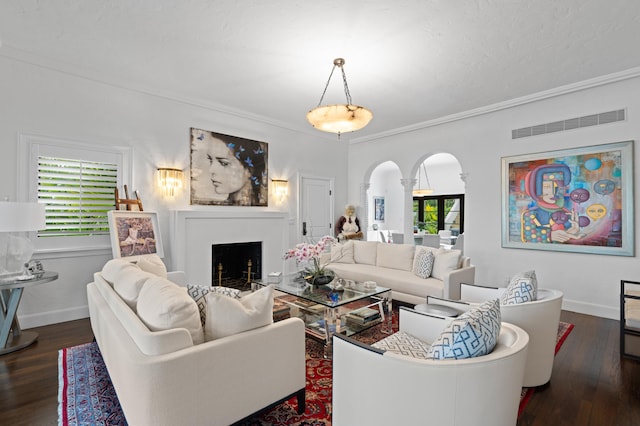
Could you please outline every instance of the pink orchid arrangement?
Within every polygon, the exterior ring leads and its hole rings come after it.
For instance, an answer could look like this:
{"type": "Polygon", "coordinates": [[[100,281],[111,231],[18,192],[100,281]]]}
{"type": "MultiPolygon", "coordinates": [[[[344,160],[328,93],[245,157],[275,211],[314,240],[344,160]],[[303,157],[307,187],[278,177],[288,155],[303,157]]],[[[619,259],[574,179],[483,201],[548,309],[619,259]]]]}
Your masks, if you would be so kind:
{"type": "Polygon", "coordinates": [[[324,274],[324,269],[320,266],[319,261],[320,256],[330,244],[334,244],[336,242],[335,238],[328,236],[323,236],[317,244],[302,243],[298,244],[293,248],[287,251],[284,256],[284,260],[295,258],[297,263],[308,262],[312,260],[314,264],[314,268],[309,268],[308,272],[314,275],[324,274]]]}

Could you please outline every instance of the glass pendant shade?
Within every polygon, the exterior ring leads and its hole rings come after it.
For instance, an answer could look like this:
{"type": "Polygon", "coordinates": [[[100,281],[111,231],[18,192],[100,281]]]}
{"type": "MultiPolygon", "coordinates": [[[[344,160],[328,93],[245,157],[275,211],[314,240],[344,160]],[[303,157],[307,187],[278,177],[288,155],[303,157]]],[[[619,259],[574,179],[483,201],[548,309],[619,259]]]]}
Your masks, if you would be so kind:
{"type": "Polygon", "coordinates": [[[367,125],[373,117],[371,111],[363,107],[355,105],[336,104],[334,105],[321,106],[311,110],[307,114],[307,119],[314,128],[322,131],[336,133],[342,133],[355,131],[361,129],[367,125]]]}
{"type": "Polygon", "coordinates": [[[347,132],[352,132],[364,128],[372,120],[373,116],[372,112],[367,108],[353,104],[347,82],[345,73],[343,68],[345,60],[341,58],[336,58],[328,80],[317,107],[309,111],[306,116],[310,124],[315,128],[322,131],[340,134],[347,132]],[[343,83],[346,100],[346,104],[321,105],[336,67],[340,68],[343,79],[343,83]]]}

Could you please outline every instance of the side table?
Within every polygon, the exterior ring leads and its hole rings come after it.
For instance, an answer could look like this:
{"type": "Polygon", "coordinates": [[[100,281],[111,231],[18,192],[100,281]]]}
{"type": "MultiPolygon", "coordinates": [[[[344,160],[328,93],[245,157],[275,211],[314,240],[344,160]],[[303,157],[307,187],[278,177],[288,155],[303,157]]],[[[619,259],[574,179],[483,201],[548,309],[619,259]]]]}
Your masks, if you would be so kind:
{"type": "Polygon", "coordinates": [[[47,271],[40,276],[25,280],[16,279],[16,276],[12,276],[0,278],[0,295],[2,303],[0,322],[0,356],[27,347],[36,341],[39,335],[35,332],[29,331],[22,332],[17,317],[17,311],[24,288],[49,282],[58,279],[58,272],[47,271]]]}

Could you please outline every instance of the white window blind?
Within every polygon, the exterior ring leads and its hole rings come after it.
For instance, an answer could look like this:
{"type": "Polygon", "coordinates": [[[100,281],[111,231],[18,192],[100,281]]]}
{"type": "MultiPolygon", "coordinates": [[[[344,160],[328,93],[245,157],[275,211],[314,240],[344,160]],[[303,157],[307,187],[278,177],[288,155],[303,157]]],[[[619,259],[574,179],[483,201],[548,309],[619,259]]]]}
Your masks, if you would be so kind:
{"type": "Polygon", "coordinates": [[[107,211],[115,209],[114,190],[117,186],[118,165],[113,163],[51,157],[47,156],[38,156],[37,183],[37,197],[39,202],[45,204],[46,220],[46,229],[38,232],[38,237],[53,236],[82,236],[109,235],[109,230],[107,219],[107,211]]]}

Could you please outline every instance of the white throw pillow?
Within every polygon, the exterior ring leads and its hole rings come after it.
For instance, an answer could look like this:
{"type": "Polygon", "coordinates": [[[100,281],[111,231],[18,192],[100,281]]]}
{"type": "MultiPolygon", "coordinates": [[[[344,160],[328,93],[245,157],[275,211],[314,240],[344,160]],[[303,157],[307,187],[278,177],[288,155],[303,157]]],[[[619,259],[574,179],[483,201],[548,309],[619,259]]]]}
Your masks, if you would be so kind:
{"type": "Polygon", "coordinates": [[[438,279],[443,280],[445,275],[449,272],[458,269],[458,266],[461,252],[458,250],[449,250],[442,248],[437,250],[435,256],[433,268],[431,276],[438,279]]]}
{"type": "Polygon", "coordinates": [[[195,301],[198,307],[202,326],[204,327],[206,323],[206,318],[207,300],[206,295],[211,292],[228,296],[239,300],[241,294],[240,290],[232,288],[221,286],[207,287],[189,284],[187,287],[187,292],[195,301]]]}
{"type": "Polygon", "coordinates": [[[391,244],[377,243],[377,266],[385,268],[408,271],[412,270],[413,263],[416,246],[412,244],[391,244]]]}
{"type": "Polygon", "coordinates": [[[414,259],[413,268],[413,273],[417,276],[424,279],[429,278],[431,275],[435,258],[433,252],[428,250],[416,250],[416,254],[414,259]]]}
{"type": "Polygon", "coordinates": [[[159,331],[177,328],[184,328],[189,331],[194,345],[204,342],[204,336],[197,304],[188,294],[186,287],[181,287],[161,277],[153,277],[146,282],[141,291],[138,300],[138,315],[145,325],[152,331],[159,331]]]}
{"type": "Polygon", "coordinates": [[[330,263],[337,263],[354,264],[354,241],[350,240],[343,244],[335,244],[331,246],[331,250],[330,263]]]}
{"type": "Polygon", "coordinates": [[[370,241],[361,241],[353,240],[354,252],[354,259],[355,263],[360,264],[376,265],[377,248],[378,242],[370,241]]]}
{"type": "Polygon", "coordinates": [[[273,323],[273,285],[269,285],[238,299],[214,293],[207,293],[207,320],[205,324],[205,340],[209,341],[232,335],[273,323]]]}
{"type": "Polygon", "coordinates": [[[131,268],[140,269],[129,261],[123,259],[117,258],[108,261],[103,267],[101,273],[105,280],[112,284],[116,281],[118,275],[121,269],[126,268],[131,268]]]}
{"type": "Polygon", "coordinates": [[[137,303],[141,290],[147,281],[155,277],[153,274],[143,271],[133,264],[129,264],[129,266],[121,268],[117,274],[113,286],[116,293],[130,306],[132,310],[137,311],[137,303]]]}
{"type": "Polygon", "coordinates": [[[156,254],[151,254],[139,257],[136,262],[137,266],[144,271],[154,274],[163,278],[167,278],[167,271],[166,266],[160,257],[156,254]]]}

